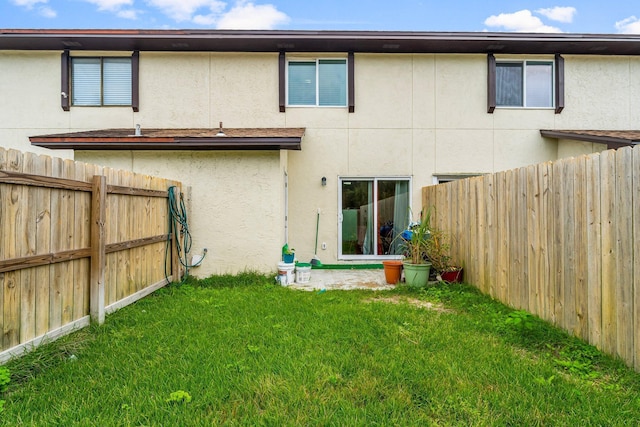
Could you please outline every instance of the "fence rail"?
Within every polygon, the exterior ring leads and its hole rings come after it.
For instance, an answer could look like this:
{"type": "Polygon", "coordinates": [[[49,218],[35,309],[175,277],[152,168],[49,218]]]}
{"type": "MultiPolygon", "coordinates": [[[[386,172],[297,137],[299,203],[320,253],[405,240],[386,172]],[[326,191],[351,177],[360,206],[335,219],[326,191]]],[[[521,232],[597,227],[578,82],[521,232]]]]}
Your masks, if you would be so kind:
{"type": "Polygon", "coordinates": [[[182,185],[178,182],[77,162],[0,148],[0,312],[0,362],[48,339],[54,338],[89,323],[90,318],[102,323],[105,313],[135,301],[167,283],[167,274],[174,280],[182,273],[175,252],[167,259],[168,219],[167,188],[182,185]]]}
{"type": "Polygon", "coordinates": [[[640,146],[608,151],[578,158],[565,159],[459,181],[423,188],[423,207],[436,207],[432,217],[433,224],[451,232],[453,258],[464,265],[465,280],[508,305],[531,312],[590,342],[607,353],[618,356],[635,369],[640,369],[640,146]]]}

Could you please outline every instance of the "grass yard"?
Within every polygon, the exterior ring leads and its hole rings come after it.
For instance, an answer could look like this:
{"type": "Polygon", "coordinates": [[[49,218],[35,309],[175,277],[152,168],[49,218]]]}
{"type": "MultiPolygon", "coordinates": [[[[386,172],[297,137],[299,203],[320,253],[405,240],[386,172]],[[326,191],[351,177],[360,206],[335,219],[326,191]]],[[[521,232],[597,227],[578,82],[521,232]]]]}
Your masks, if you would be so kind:
{"type": "Polygon", "coordinates": [[[0,418],[2,425],[121,426],[289,425],[526,426],[636,426],[640,419],[640,376],[578,340],[573,339],[524,312],[510,310],[464,285],[438,286],[419,292],[402,289],[385,292],[355,291],[305,292],[274,286],[272,277],[247,274],[172,285],[111,315],[103,326],[87,328],[43,347],[21,359],[10,362],[11,382],[2,397],[6,402],[0,418]]]}

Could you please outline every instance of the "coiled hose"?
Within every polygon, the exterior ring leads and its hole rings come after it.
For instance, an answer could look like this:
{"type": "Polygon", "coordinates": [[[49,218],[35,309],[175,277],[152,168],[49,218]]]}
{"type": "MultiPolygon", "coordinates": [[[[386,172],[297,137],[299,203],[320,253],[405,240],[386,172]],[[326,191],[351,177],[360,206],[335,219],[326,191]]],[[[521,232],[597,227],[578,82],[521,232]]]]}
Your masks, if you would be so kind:
{"type": "Polygon", "coordinates": [[[175,237],[177,255],[181,265],[185,268],[184,274],[181,278],[182,282],[187,277],[189,268],[200,266],[206,255],[208,249],[204,249],[201,259],[196,264],[188,264],[188,254],[191,250],[192,240],[191,234],[189,228],[186,207],[185,208],[183,193],[180,193],[178,202],[176,194],[177,187],[171,185],[168,190],[169,231],[166,248],[165,261],[165,278],[169,281],[169,268],[171,255],[171,237],[175,232],[175,237]]]}

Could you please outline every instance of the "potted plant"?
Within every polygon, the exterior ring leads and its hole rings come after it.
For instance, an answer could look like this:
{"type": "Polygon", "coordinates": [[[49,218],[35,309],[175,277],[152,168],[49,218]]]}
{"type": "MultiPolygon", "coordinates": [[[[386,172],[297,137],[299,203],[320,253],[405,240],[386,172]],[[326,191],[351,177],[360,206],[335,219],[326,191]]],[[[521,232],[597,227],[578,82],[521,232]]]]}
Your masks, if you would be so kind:
{"type": "Polygon", "coordinates": [[[400,282],[402,271],[403,264],[401,260],[386,260],[382,261],[385,277],[386,283],[395,285],[400,282]]]}
{"type": "Polygon", "coordinates": [[[285,244],[282,248],[282,261],[287,264],[294,263],[295,253],[295,249],[293,248],[289,248],[288,244],[285,244]]]}
{"type": "Polygon", "coordinates": [[[435,271],[437,280],[451,283],[460,281],[462,274],[462,268],[451,263],[450,248],[450,236],[442,230],[433,226],[431,229],[431,235],[426,245],[426,254],[432,265],[432,267],[435,271]]]}
{"type": "Polygon", "coordinates": [[[405,259],[403,263],[406,285],[413,287],[424,287],[428,284],[429,273],[431,266],[427,256],[427,245],[431,235],[430,228],[430,209],[425,213],[424,211],[420,222],[410,225],[400,236],[403,241],[403,247],[405,251],[405,259]]]}

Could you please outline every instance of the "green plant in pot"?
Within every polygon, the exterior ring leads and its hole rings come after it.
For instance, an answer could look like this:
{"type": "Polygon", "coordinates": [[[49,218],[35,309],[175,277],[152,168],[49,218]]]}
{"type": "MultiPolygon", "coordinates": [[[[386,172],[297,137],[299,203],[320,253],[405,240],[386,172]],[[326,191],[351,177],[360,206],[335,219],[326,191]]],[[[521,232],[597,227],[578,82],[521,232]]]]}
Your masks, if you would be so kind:
{"type": "Polygon", "coordinates": [[[431,227],[431,234],[430,238],[427,242],[426,249],[426,254],[436,273],[436,278],[438,281],[453,282],[457,282],[461,280],[462,268],[452,263],[450,252],[451,248],[450,237],[445,231],[436,227],[431,227]]]}
{"type": "Polygon", "coordinates": [[[282,248],[282,261],[286,263],[292,263],[294,262],[295,254],[295,249],[293,248],[289,248],[288,244],[285,244],[282,248]]]}
{"type": "Polygon", "coordinates": [[[406,284],[411,287],[421,288],[427,286],[431,265],[427,256],[427,246],[431,235],[430,228],[430,219],[431,211],[429,210],[423,213],[420,223],[410,226],[408,230],[399,235],[403,241],[402,245],[405,252],[405,259],[403,263],[406,284]]]}

